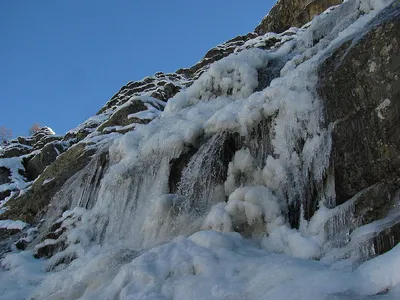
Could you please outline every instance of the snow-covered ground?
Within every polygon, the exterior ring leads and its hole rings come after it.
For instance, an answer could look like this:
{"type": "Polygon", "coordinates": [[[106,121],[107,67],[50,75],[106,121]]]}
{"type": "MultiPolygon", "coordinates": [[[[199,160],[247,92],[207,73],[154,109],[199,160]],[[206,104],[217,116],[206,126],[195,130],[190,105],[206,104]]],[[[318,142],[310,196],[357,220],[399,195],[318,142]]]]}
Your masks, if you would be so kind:
{"type": "MultiPolygon", "coordinates": [[[[93,206],[89,210],[74,207],[59,220],[67,230],[64,234],[68,247],[48,260],[34,259],[31,251],[10,253],[1,261],[0,282],[0,296],[4,299],[280,299],[361,299],[378,294],[372,299],[400,299],[400,245],[383,255],[357,266],[351,257],[339,261],[323,259],[329,254],[324,226],[333,212],[326,206],[333,196],[329,190],[319,196],[319,209],[310,221],[302,220],[298,230],[290,228],[285,216],[287,204],[302,198],[310,181],[321,182],[329,162],[330,144],[330,131],[323,127],[322,106],[315,91],[318,64],[348,38],[361,36],[368,27],[368,23],[390,1],[350,0],[341,6],[314,19],[312,23],[300,30],[291,29],[291,38],[285,40],[279,48],[268,51],[257,49],[243,50],[215,63],[189,87],[170,99],[163,113],[148,111],[155,120],[124,135],[115,134],[105,138],[114,140],[109,150],[110,166],[103,178],[93,206]],[[248,148],[238,149],[229,165],[227,181],[222,185],[213,186],[206,180],[191,175],[201,173],[214,154],[213,145],[223,138],[222,132],[236,132],[245,136],[261,119],[271,119],[273,155],[269,155],[261,168],[248,148]],[[168,195],[169,163],[202,136],[212,137],[183,174],[182,185],[189,188],[180,195],[168,195]],[[266,67],[270,60],[287,60],[280,73],[264,90],[254,92],[258,85],[258,70],[266,67]],[[188,200],[194,180],[202,181],[208,189],[200,205],[188,200]],[[235,232],[234,228],[247,228],[246,238],[235,232]],[[300,140],[305,143],[301,151],[292,151],[300,140]],[[77,258],[68,265],[64,263],[68,257],[77,258]]],[[[263,39],[257,38],[245,46],[261,44],[263,39]]],[[[154,99],[146,98],[146,104],[159,105],[154,99]]]]}
{"type": "Polygon", "coordinates": [[[107,250],[95,246],[80,259],[73,261],[66,270],[45,273],[46,262],[34,259],[28,252],[8,255],[2,262],[2,266],[11,270],[0,274],[1,285],[0,290],[2,299],[25,299],[30,292],[34,299],[226,299],[366,299],[370,295],[385,292],[390,289],[388,293],[373,297],[373,299],[400,299],[400,246],[396,247],[388,253],[369,261],[354,270],[348,268],[340,269],[333,268],[316,261],[298,259],[285,255],[272,253],[243,238],[237,233],[222,233],[214,231],[200,231],[188,237],[177,237],[172,241],[141,253],[126,249],[120,249],[109,246],[107,250]]]}

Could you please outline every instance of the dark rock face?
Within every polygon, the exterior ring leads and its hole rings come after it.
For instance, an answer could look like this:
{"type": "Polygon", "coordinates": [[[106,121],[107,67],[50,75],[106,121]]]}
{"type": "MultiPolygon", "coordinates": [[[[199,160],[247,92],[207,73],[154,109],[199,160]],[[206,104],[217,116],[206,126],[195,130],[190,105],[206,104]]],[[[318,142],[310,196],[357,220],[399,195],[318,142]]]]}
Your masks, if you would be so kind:
{"type": "Polygon", "coordinates": [[[10,196],[11,192],[10,190],[7,190],[0,192],[0,200],[4,200],[6,198],[10,196]]]}
{"type": "Polygon", "coordinates": [[[336,199],[338,205],[344,203],[354,196],[353,216],[356,221],[354,228],[376,221],[382,223],[368,239],[366,247],[370,252],[365,259],[384,253],[394,247],[400,240],[400,218],[392,218],[390,212],[399,204],[400,178],[400,40],[400,6],[395,3],[383,10],[367,27],[364,35],[347,41],[322,63],[319,69],[319,84],[318,91],[324,102],[327,122],[333,125],[332,140],[331,165],[334,170],[336,199]]]}
{"type": "Polygon", "coordinates": [[[3,219],[16,219],[23,220],[31,224],[34,223],[35,217],[48,205],[52,198],[56,193],[69,178],[87,165],[90,161],[91,156],[95,153],[95,149],[85,150],[86,144],[78,144],[64,153],[53,163],[46,168],[42,175],[32,186],[26,193],[10,201],[9,210],[0,216],[3,219]]]}
{"type": "Polygon", "coordinates": [[[34,150],[41,149],[47,144],[52,142],[62,140],[62,136],[59,136],[52,135],[48,136],[44,136],[37,141],[33,146],[33,148],[34,150]]]}
{"type": "Polygon", "coordinates": [[[342,203],[353,196],[358,192],[380,181],[390,181],[400,177],[400,39],[398,33],[400,29],[400,8],[393,6],[382,13],[381,19],[386,14],[387,18],[360,39],[347,42],[322,64],[319,70],[319,92],[325,103],[327,122],[334,124],[333,135],[333,147],[331,157],[335,170],[335,184],[337,204],[342,203]]]}
{"type": "Polygon", "coordinates": [[[10,182],[12,180],[8,177],[11,176],[11,174],[8,168],[2,167],[0,167],[0,185],[5,184],[10,182]]]}
{"type": "Polygon", "coordinates": [[[147,108],[143,102],[139,100],[130,100],[128,104],[127,102],[123,107],[119,109],[114,113],[113,113],[111,117],[98,128],[99,131],[103,131],[106,127],[117,126],[125,126],[134,123],[143,123],[143,121],[137,118],[129,118],[129,115],[142,111],[146,110],[147,108]]]}
{"type": "Polygon", "coordinates": [[[357,221],[357,224],[362,225],[368,224],[376,220],[384,218],[392,209],[396,207],[398,199],[396,198],[397,194],[400,189],[400,181],[390,183],[379,183],[368,188],[357,198],[354,204],[354,216],[357,221]]]}
{"type": "Polygon", "coordinates": [[[344,1],[338,0],[280,0],[271,10],[268,14],[255,29],[255,32],[259,35],[263,35],[268,32],[273,32],[280,33],[292,27],[300,27],[312,20],[313,17],[321,13],[332,6],[342,3],[344,1]]]}
{"type": "Polygon", "coordinates": [[[53,131],[49,127],[43,126],[31,136],[27,137],[19,137],[10,141],[10,144],[4,148],[4,152],[0,155],[0,159],[3,158],[19,157],[30,153],[34,150],[39,150],[43,148],[46,144],[54,141],[58,141],[62,139],[62,136],[55,135],[53,131]]]}
{"type": "Polygon", "coordinates": [[[64,151],[63,147],[58,144],[54,143],[46,144],[40,152],[27,161],[26,165],[26,169],[28,180],[33,180],[37,178],[44,170],[47,166],[54,162],[58,155],[64,151]]]}
{"type": "Polygon", "coordinates": [[[143,80],[130,82],[121,88],[120,91],[113,96],[97,114],[98,115],[107,111],[113,111],[120,105],[126,102],[133,96],[137,96],[141,94],[146,93],[155,98],[162,101],[166,101],[170,98],[174,96],[182,87],[181,83],[187,81],[186,77],[179,74],[172,73],[170,74],[165,74],[161,72],[157,72],[154,76],[144,78],[143,80]]]}
{"type": "Polygon", "coordinates": [[[193,148],[189,148],[186,152],[182,154],[177,158],[170,161],[169,187],[169,192],[171,193],[175,193],[178,189],[181,178],[182,172],[184,169],[188,164],[193,155],[195,154],[198,149],[193,148]]]}
{"type": "Polygon", "coordinates": [[[398,220],[394,225],[384,229],[376,234],[373,238],[374,252],[374,256],[381,255],[395,247],[400,240],[400,220],[398,220]]]}
{"type": "Polygon", "coordinates": [[[15,144],[11,143],[11,144],[7,146],[4,150],[4,151],[0,156],[0,158],[9,158],[21,156],[26,154],[30,153],[32,148],[31,147],[20,144],[15,144]]]}
{"type": "Polygon", "coordinates": [[[40,258],[44,257],[49,258],[59,251],[65,249],[65,242],[63,241],[55,241],[52,243],[46,244],[36,249],[36,253],[34,255],[35,258],[40,258]]]}

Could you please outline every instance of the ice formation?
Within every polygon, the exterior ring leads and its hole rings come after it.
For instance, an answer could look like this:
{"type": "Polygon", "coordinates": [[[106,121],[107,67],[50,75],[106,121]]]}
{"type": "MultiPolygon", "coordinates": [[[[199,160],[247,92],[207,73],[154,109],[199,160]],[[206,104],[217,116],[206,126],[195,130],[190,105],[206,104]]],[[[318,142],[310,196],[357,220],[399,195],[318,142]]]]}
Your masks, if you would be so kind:
{"type": "Polygon", "coordinates": [[[330,130],[323,126],[322,108],[316,92],[317,68],[322,59],[352,35],[361,34],[367,23],[390,1],[350,0],[337,8],[319,16],[301,30],[293,29],[293,36],[274,50],[244,49],[262,43],[262,37],[246,43],[243,49],[215,63],[190,86],[168,101],[163,114],[151,109],[161,104],[147,96],[141,98],[148,106],[152,121],[122,136],[116,135],[102,142],[109,147],[109,165],[99,186],[82,185],[80,178],[86,176],[97,177],[101,168],[94,163],[71,179],[59,194],[62,204],[71,207],[59,221],[65,229],[60,238],[67,246],[49,260],[34,260],[29,251],[9,254],[0,264],[7,270],[0,272],[0,296],[6,299],[22,299],[28,296],[35,299],[354,299],[391,289],[390,293],[381,297],[400,297],[398,266],[399,245],[389,253],[365,263],[354,270],[344,261],[338,264],[327,246],[335,232],[325,232],[325,225],[331,221],[335,213],[331,208],[334,196],[326,180],[330,149],[330,130]],[[300,216],[298,229],[291,228],[287,217],[290,204],[298,204],[303,212],[309,208],[311,199],[307,197],[310,186],[319,188],[317,211],[309,221],[300,216]],[[169,193],[170,163],[192,150],[196,149],[183,170],[175,195],[169,193]],[[258,70],[267,68],[271,59],[286,62],[277,77],[267,86],[262,86],[258,79],[258,70]],[[264,132],[262,138],[270,142],[270,149],[257,147],[249,136],[262,121],[268,125],[269,130],[264,132]],[[242,145],[232,155],[226,171],[220,165],[225,155],[221,150],[229,138],[242,145]],[[69,264],[65,263],[67,257],[74,258],[69,264]],[[223,171],[227,177],[219,183],[223,171]],[[306,259],[321,259],[324,263],[306,259]]]}

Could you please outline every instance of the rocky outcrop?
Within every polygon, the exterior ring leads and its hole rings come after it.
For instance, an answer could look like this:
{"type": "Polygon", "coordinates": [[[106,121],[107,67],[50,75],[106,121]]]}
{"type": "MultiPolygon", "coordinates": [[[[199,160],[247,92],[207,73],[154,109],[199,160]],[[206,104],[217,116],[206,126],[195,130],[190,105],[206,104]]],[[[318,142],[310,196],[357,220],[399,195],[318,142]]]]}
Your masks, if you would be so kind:
{"type": "Polygon", "coordinates": [[[4,152],[0,154],[0,158],[9,158],[16,157],[28,154],[29,153],[32,151],[32,147],[26,145],[14,143],[11,143],[5,147],[4,152]]]}
{"type": "Polygon", "coordinates": [[[26,137],[19,137],[10,141],[10,143],[4,148],[2,153],[0,153],[0,158],[7,158],[18,157],[29,154],[35,150],[39,150],[44,147],[44,145],[53,141],[57,141],[62,139],[62,136],[57,136],[51,128],[44,126],[35,132],[32,136],[26,137]]]}
{"type": "Polygon", "coordinates": [[[180,74],[171,73],[167,74],[159,72],[153,76],[147,77],[140,81],[133,81],[128,83],[120,89],[120,91],[113,96],[97,114],[98,115],[106,113],[111,111],[112,113],[119,106],[123,104],[135,96],[143,95],[147,95],[162,101],[166,101],[175,95],[181,88],[185,87],[185,83],[191,80],[180,74]]]}
{"type": "Polygon", "coordinates": [[[4,214],[0,215],[1,219],[8,219],[23,220],[31,224],[35,222],[35,217],[48,205],[52,198],[67,180],[90,162],[91,155],[95,154],[95,149],[86,149],[86,144],[81,143],[71,148],[60,156],[55,163],[49,165],[41,175],[34,183],[28,191],[22,195],[13,199],[9,203],[9,209],[4,214]]]}
{"type": "Polygon", "coordinates": [[[63,152],[70,146],[71,142],[61,142],[62,136],[55,135],[54,131],[50,128],[45,126],[38,129],[32,136],[26,137],[19,137],[10,141],[4,148],[0,154],[0,200],[6,200],[0,204],[3,206],[10,196],[17,197],[21,190],[27,188],[32,180],[36,179],[43,171],[43,170],[55,160],[59,154],[63,152]]]}
{"type": "Polygon", "coordinates": [[[27,177],[29,181],[36,179],[44,170],[47,166],[54,162],[57,157],[65,150],[61,144],[52,142],[45,145],[41,150],[41,151],[32,157],[27,159],[25,164],[26,168],[27,177]]]}
{"type": "Polygon", "coordinates": [[[255,29],[255,31],[258,35],[262,35],[268,32],[273,32],[280,33],[292,27],[299,27],[311,21],[313,17],[323,12],[330,7],[344,2],[340,0],[280,0],[271,10],[268,14],[255,29]]]}
{"type": "Polygon", "coordinates": [[[9,169],[4,167],[0,167],[0,185],[11,182],[11,177],[10,179],[11,173],[9,169]]]}
{"type": "Polygon", "coordinates": [[[140,100],[130,100],[123,105],[123,106],[119,108],[112,114],[108,120],[98,127],[97,131],[103,131],[106,127],[121,126],[125,126],[129,125],[133,123],[144,123],[147,121],[136,118],[129,118],[129,115],[143,111],[147,110],[147,106],[140,100]]]}

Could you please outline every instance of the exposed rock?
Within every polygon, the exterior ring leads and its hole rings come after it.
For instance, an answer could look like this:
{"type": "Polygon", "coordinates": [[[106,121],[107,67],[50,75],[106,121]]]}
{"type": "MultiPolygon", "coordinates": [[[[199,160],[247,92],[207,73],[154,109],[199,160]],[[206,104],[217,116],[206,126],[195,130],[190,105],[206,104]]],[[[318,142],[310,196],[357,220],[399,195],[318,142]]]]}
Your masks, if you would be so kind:
{"type": "Polygon", "coordinates": [[[23,239],[18,240],[15,244],[14,244],[17,249],[21,250],[25,250],[29,243],[25,240],[23,239]]]}
{"type": "Polygon", "coordinates": [[[10,209],[0,216],[1,219],[11,219],[24,220],[32,224],[34,221],[37,214],[47,206],[54,195],[69,178],[80,170],[89,163],[91,156],[95,153],[95,149],[85,150],[86,144],[82,143],[74,146],[64,153],[60,155],[58,159],[53,164],[49,165],[28,191],[19,197],[14,197],[7,203],[10,209]]]}
{"type": "Polygon", "coordinates": [[[336,200],[338,204],[342,203],[353,196],[358,192],[378,182],[385,181],[392,181],[400,177],[400,76],[400,41],[399,37],[400,27],[400,8],[393,5],[380,14],[376,21],[378,25],[359,39],[355,39],[346,43],[324,62],[319,69],[320,84],[318,90],[325,103],[327,123],[334,123],[333,136],[333,147],[331,157],[335,170],[335,182],[336,200]]]}
{"type": "Polygon", "coordinates": [[[263,35],[268,32],[273,32],[280,33],[292,27],[300,27],[312,20],[313,17],[323,12],[330,7],[341,3],[344,1],[338,0],[280,0],[272,8],[268,14],[255,29],[255,32],[259,35],[263,35]]]}
{"type": "Polygon", "coordinates": [[[65,242],[64,240],[58,241],[60,240],[49,240],[51,239],[44,241],[47,242],[42,245],[39,244],[35,249],[35,252],[34,257],[36,258],[40,258],[44,257],[49,258],[59,251],[65,249],[65,242]]]}
{"type": "Polygon", "coordinates": [[[180,74],[167,74],[159,72],[153,76],[144,78],[143,80],[130,82],[121,88],[120,91],[113,96],[97,114],[98,115],[115,111],[117,107],[123,104],[133,97],[131,96],[148,95],[158,99],[158,100],[165,101],[174,96],[185,85],[181,85],[190,81],[186,77],[180,74]]]}
{"type": "Polygon", "coordinates": [[[189,162],[191,157],[195,154],[198,149],[193,148],[189,148],[186,152],[182,154],[177,158],[170,161],[169,187],[169,191],[170,193],[174,193],[178,190],[178,186],[181,179],[182,172],[185,167],[187,167],[188,162],[189,162]]]}
{"type": "Polygon", "coordinates": [[[44,170],[47,166],[54,162],[58,155],[64,151],[64,148],[60,144],[54,143],[49,143],[43,147],[41,151],[26,162],[26,167],[27,177],[29,181],[36,179],[44,170]]]}
{"type": "Polygon", "coordinates": [[[0,185],[5,184],[11,182],[11,177],[10,179],[11,173],[9,169],[4,167],[0,167],[0,185]]]}
{"type": "Polygon", "coordinates": [[[35,142],[35,140],[30,137],[22,137],[22,136],[17,138],[18,143],[29,146],[33,146],[33,145],[35,142]]]}
{"type": "MultiPolygon", "coordinates": [[[[345,205],[350,203],[351,213],[347,216],[341,216],[333,223],[351,231],[366,224],[375,224],[376,229],[358,246],[360,253],[360,262],[390,250],[400,241],[400,218],[392,213],[400,203],[398,195],[400,188],[400,102],[400,49],[399,45],[400,19],[400,6],[393,4],[379,14],[365,29],[363,36],[356,36],[346,42],[331,55],[319,68],[319,93],[325,105],[327,123],[333,125],[332,140],[331,165],[334,170],[336,203],[345,205]]],[[[342,234],[341,240],[347,235],[342,234]]]]}
{"type": "Polygon", "coordinates": [[[354,216],[358,225],[363,225],[368,224],[374,221],[382,219],[387,216],[390,211],[392,210],[399,204],[397,195],[399,191],[400,187],[400,181],[393,183],[380,183],[368,188],[363,192],[359,195],[354,203],[354,216]]]}
{"type": "Polygon", "coordinates": [[[98,131],[103,131],[105,128],[113,126],[125,126],[134,123],[145,123],[145,121],[137,118],[129,118],[129,115],[142,111],[147,110],[147,106],[140,100],[130,100],[114,112],[109,119],[100,126],[99,125],[98,131]]]}
{"type": "Polygon", "coordinates": [[[32,151],[32,147],[21,144],[11,144],[4,148],[4,152],[0,155],[0,158],[9,158],[16,157],[28,154],[29,153],[32,151]]]}
{"type": "Polygon", "coordinates": [[[44,127],[40,127],[38,130],[33,133],[32,138],[36,140],[37,141],[42,139],[48,136],[55,135],[55,133],[51,128],[47,126],[43,126],[44,127]]]}
{"type": "Polygon", "coordinates": [[[76,143],[84,139],[85,138],[97,128],[102,122],[98,120],[95,121],[91,119],[90,119],[81,124],[78,129],[67,132],[63,139],[63,141],[67,141],[71,142],[76,143]]]}
{"type": "Polygon", "coordinates": [[[11,192],[10,190],[4,190],[6,191],[1,191],[0,194],[0,200],[4,200],[6,198],[10,196],[11,192]]]}
{"type": "Polygon", "coordinates": [[[152,95],[150,96],[163,101],[166,101],[171,98],[181,90],[181,88],[180,87],[173,84],[173,83],[170,82],[163,85],[163,89],[158,89],[151,94],[152,95]]]}
{"type": "Polygon", "coordinates": [[[43,137],[34,144],[33,149],[35,150],[43,148],[45,145],[54,141],[59,141],[63,139],[63,137],[61,136],[51,135],[49,136],[45,136],[43,137]]]}
{"type": "Polygon", "coordinates": [[[62,136],[57,136],[51,128],[45,126],[42,127],[31,136],[29,137],[19,137],[11,141],[10,144],[5,147],[3,152],[0,156],[0,158],[6,158],[17,157],[29,154],[34,150],[38,150],[42,148],[48,143],[55,141],[62,140],[62,136]]]}

